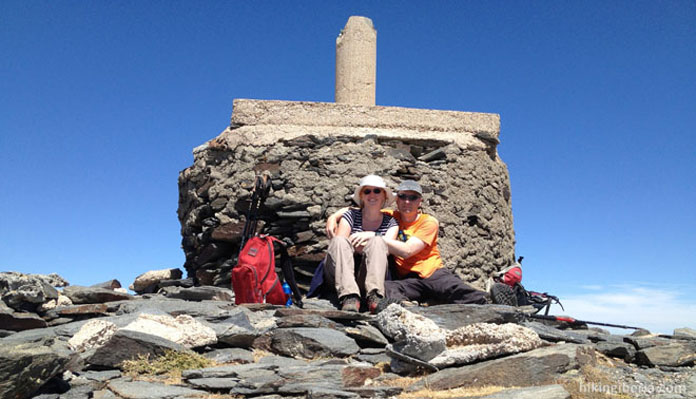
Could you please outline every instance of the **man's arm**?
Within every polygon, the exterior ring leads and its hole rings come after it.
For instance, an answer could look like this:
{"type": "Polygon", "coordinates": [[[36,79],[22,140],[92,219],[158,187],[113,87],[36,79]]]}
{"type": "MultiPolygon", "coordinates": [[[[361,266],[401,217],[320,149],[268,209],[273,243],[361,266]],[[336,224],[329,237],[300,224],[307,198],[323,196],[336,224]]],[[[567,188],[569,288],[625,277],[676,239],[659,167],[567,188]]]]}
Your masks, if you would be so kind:
{"type": "Polygon", "coordinates": [[[385,244],[386,242],[390,254],[406,259],[420,252],[428,246],[431,245],[436,245],[436,240],[439,228],[439,224],[436,219],[430,218],[419,227],[417,231],[404,242],[396,239],[385,239],[385,244]]]}
{"type": "Polygon", "coordinates": [[[423,241],[416,237],[411,237],[405,242],[395,239],[391,239],[385,237],[384,240],[388,248],[389,253],[396,256],[406,259],[418,253],[424,249],[427,245],[423,241]]]}

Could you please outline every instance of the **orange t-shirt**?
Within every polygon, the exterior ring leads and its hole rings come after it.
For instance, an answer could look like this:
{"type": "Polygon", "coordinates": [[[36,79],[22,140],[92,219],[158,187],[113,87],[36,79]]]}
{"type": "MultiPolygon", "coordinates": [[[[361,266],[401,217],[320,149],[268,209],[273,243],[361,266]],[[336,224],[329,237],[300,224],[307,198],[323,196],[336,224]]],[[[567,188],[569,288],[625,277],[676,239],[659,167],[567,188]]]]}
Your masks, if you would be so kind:
{"type": "Polygon", "coordinates": [[[409,273],[416,273],[422,278],[428,278],[438,269],[443,267],[441,256],[437,246],[438,232],[438,221],[433,217],[426,214],[420,214],[418,218],[413,222],[409,224],[404,223],[399,212],[390,210],[382,210],[395,218],[399,224],[399,232],[396,238],[405,242],[411,237],[416,237],[426,244],[425,248],[416,254],[406,259],[396,256],[397,272],[402,277],[409,273]]]}

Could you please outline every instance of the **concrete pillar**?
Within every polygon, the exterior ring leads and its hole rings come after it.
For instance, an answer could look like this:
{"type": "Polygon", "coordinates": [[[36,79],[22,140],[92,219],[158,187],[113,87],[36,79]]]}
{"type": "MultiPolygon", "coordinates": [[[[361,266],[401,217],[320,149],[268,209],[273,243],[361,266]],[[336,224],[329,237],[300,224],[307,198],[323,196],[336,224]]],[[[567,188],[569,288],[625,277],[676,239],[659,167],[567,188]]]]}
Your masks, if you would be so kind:
{"type": "Polygon", "coordinates": [[[358,16],[351,16],[336,40],[336,66],[335,103],[342,103],[375,106],[376,67],[376,31],[370,18],[358,16]]]}

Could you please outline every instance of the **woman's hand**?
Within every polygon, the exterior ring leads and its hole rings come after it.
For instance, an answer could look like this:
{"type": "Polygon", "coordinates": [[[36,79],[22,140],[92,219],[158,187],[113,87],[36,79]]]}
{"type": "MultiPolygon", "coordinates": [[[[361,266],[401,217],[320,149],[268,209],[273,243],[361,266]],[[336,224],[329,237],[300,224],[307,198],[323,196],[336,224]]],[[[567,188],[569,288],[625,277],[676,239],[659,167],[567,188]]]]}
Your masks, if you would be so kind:
{"type": "Polygon", "coordinates": [[[354,233],[350,235],[349,240],[354,249],[358,252],[362,252],[363,248],[367,243],[369,239],[375,237],[375,232],[371,232],[367,231],[368,232],[360,232],[354,233]]]}
{"type": "Polygon", "coordinates": [[[335,237],[337,233],[337,228],[341,219],[342,215],[351,208],[345,207],[335,212],[327,218],[325,230],[327,236],[330,240],[335,237]]]}

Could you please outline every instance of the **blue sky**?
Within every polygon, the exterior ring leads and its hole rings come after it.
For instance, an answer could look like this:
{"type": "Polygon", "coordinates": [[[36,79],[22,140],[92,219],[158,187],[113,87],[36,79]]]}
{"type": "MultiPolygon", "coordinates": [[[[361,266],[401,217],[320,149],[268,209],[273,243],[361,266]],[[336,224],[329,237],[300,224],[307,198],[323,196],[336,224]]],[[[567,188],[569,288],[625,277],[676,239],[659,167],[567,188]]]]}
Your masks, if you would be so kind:
{"type": "Polygon", "coordinates": [[[0,194],[0,270],[40,273],[58,272],[73,284],[88,285],[117,277],[125,287],[146,270],[184,265],[177,216],[177,172],[193,164],[192,149],[219,134],[228,125],[234,97],[333,102],[335,38],[351,14],[371,17],[378,32],[377,105],[499,113],[502,121],[500,156],[509,166],[518,255],[525,256],[524,282],[531,289],[553,292],[563,298],[567,313],[579,318],[642,325],[664,333],[685,325],[696,329],[695,271],[696,267],[696,44],[696,4],[692,1],[521,1],[357,2],[125,1],[5,1],[0,2],[0,171],[3,179],[0,194]]]}

